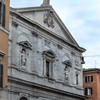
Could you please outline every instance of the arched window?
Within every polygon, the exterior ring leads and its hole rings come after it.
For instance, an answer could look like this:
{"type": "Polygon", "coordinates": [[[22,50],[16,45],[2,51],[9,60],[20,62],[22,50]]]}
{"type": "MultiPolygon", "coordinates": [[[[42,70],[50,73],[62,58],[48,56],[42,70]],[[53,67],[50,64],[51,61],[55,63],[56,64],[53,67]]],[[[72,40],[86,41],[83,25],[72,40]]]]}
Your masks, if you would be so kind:
{"type": "Polygon", "coordinates": [[[44,66],[44,75],[49,78],[52,78],[53,76],[53,63],[55,59],[56,55],[55,54],[52,50],[46,50],[48,51],[43,51],[42,55],[43,53],[44,66]]]}
{"type": "Polygon", "coordinates": [[[25,97],[22,97],[18,100],[29,100],[25,97]]]}

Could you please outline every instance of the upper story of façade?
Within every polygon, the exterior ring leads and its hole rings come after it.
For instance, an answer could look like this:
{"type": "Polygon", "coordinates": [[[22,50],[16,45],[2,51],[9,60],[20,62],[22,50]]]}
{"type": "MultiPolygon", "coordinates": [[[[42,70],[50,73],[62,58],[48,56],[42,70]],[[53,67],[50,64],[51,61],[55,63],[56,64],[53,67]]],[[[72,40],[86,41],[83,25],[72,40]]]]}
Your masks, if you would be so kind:
{"type": "Polygon", "coordinates": [[[85,50],[79,46],[71,35],[55,12],[52,7],[38,7],[36,8],[15,9],[11,8],[10,15],[10,24],[9,45],[9,77],[13,77],[16,79],[18,79],[34,83],[36,83],[50,87],[58,89],[75,93],[77,90],[77,93],[81,95],[83,94],[82,85],[83,84],[82,79],[82,64],[84,63],[83,59],[82,54],[85,50]]]}

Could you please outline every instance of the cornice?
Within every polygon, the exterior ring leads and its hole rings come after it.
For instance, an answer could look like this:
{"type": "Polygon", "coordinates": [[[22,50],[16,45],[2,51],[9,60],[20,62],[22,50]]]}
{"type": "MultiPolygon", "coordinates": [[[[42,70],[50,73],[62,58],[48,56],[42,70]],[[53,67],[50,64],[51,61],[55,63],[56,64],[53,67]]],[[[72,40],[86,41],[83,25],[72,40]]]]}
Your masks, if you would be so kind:
{"type": "Polygon", "coordinates": [[[9,30],[6,29],[1,26],[0,25],[0,30],[1,30],[8,35],[9,35],[9,30]]]}
{"type": "Polygon", "coordinates": [[[34,83],[35,82],[30,82],[23,80],[13,77],[8,77],[8,81],[10,82],[11,81],[16,83],[23,84],[27,86],[38,88],[44,90],[53,91],[51,92],[59,93],[65,95],[71,96],[76,98],[80,98],[84,100],[85,97],[83,95],[79,95],[72,93],[67,92],[62,90],[53,88],[43,85],[34,83]]]}
{"type": "Polygon", "coordinates": [[[14,10],[19,13],[23,12],[36,11],[41,11],[48,10],[52,9],[52,6],[42,6],[44,7],[38,6],[40,7],[32,7],[20,8],[11,8],[9,9],[14,10]]]}
{"type": "Polygon", "coordinates": [[[6,54],[4,52],[0,50],[0,55],[4,56],[6,54]]]}
{"type": "Polygon", "coordinates": [[[96,68],[92,68],[88,69],[83,69],[83,73],[100,73],[100,69],[96,68]]]}

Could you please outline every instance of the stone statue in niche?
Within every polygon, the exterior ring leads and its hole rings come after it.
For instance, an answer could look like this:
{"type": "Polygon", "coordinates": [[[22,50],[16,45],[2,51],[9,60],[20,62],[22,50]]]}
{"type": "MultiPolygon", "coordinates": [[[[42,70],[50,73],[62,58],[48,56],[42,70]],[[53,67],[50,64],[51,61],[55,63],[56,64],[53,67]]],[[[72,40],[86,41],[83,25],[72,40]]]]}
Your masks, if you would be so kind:
{"type": "Polygon", "coordinates": [[[79,64],[78,60],[75,60],[75,65],[78,66],[79,66],[79,64]]]}
{"type": "Polygon", "coordinates": [[[70,71],[67,65],[66,65],[64,70],[65,72],[65,81],[68,85],[69,81],[69,73],[70,71]]]}
{"type": "Polygon", "coordinates": [[[54,25],[54,19],[53,12],[51,11],[45,14],[44,15],[44,23],[48,25],[48,27],[52,27],[53,29],[54,25]]]}
{"type": "Polygon", "coordinates": [[[27,62],[26,55],[26,50],[24,49],[22,49],[21,54],[21,64],[22,68],[25,68],[26,66],[26,60],[27,62]]]}

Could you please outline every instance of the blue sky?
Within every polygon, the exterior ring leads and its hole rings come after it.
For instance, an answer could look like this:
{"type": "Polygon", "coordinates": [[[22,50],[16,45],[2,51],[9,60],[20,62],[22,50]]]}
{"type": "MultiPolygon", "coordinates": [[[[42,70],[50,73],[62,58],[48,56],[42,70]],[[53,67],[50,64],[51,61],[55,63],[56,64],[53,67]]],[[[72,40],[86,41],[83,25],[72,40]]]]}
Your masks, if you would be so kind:
{"type": "MultiPolygon", "coordinates": [[[[82,66],[85,68],[99,68],[100,64],[100,9],[100,0],[51,0],[50,3],[58,14],[68,29],[80,46],[88,50],[83,54],[85,56],[85,60],[86,64],[82,66]]],[[[42,4],[43,0],[11,0],[11,4],[10,2],[11,7],[31,7],[40,6],[42,4]]]]}

